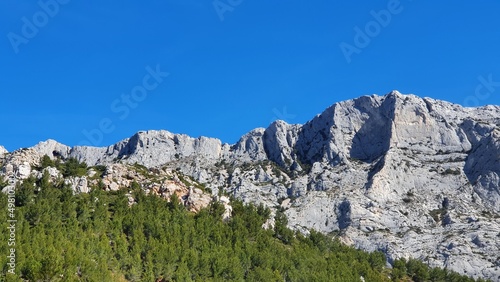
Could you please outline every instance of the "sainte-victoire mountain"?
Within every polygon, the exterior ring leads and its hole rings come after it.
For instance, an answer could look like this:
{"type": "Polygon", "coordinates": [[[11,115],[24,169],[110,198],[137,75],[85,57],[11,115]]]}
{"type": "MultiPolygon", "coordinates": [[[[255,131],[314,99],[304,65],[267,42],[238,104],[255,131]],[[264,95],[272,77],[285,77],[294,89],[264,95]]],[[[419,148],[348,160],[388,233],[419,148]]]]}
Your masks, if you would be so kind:
{"type": "MultiPolygon", "coordinates": [[[[383,96],[373,95],[336,103],[303,125],[275,121],[268,128],[257,128],[244,135],[236,144],[223,144],[218,139],[203,137],[195,138],[166,131],[142,131],[110,147],[71,147],[49,140],[30,148],[9,152],[0,146],[0,176],[14,184],[31,176],[42,177],[37,170],[44,156],[62,160],[73,158],[105,170],[100,179],[106,190],[126,189],[134,181],[139,182],[144,191],[166,197],[174,193],[181,195],[185,205],[195,211],[214,200],[223,201],[230,217],[230,204],[227,196],[232,196],[248,203],[264,204],[274,211],[281,209],[289,218],[289,227],[306,233],[311,229],[338,236],[342,242],[370,251],[379,249],[385,253],[389,262],[401,257],[420,259],[431,266],[438,266],[471,276],[500,281],[500,105],[468,108],[448,102],[393,92],[383,96]],[[147,179],[137,171],[138,166],[154,174],[170,174],[174,180],[147,179]]],[[[92,169],[87,176],[66,178],[76,193],[87,193],[94,179],[92,169]]],[[[52,177],[60,177],[60,172],[56,168],[46,167],[52,177]]],[[[270,219],[266,224],[274,225],[270,219]]]]}

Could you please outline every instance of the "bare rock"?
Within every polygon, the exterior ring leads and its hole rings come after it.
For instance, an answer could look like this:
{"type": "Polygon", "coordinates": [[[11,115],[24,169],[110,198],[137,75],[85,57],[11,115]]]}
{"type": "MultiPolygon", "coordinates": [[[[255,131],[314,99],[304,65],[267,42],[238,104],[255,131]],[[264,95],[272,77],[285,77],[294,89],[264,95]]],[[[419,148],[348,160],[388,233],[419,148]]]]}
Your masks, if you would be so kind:
{"type": "Polygon", "coordinates": [[[71,186],[71,188],[75,194],[84,193],[89,193],[90,191],[88,184],[87,178],[85,176],[83,177],[70,177],[66,179],[65,180],[65,184],[71,186]]]}
{"type": "Polygon", "coordinates": [[[212,199],[210,195],[205,193],[201,190],[197,188],[192,188],[192,187],[189,189],[189,193],[185,196],[187,196],[185,204],[188,209],[189,210],[193,212],[198,212],[209,205],[212,199]]]}
{"type": "Polygon", "coordinates": [[[31,172],[31,167],[29,163],[28,162],[24,162],[24,163],[18,165],[17,167],[16,176],[20,179],[26,179],[30,176],[31,172]]]}
{"type": "Polygon", "coordinates": [[[0,156],[1,156],[5,154],[10,153],[2,146],[0,146],[0,156]]]}

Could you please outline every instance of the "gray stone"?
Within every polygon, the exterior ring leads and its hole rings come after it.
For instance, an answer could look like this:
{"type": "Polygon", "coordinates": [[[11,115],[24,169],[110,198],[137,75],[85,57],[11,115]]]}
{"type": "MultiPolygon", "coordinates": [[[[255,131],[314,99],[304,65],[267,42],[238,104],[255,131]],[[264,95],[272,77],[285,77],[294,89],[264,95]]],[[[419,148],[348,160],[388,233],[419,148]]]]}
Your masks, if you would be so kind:
{"type": "Polygon", "coordinates": [[[70,177],[66,179],[65,180],[65,184],[71,186],[71,188],[75,194],[84,193],[89,193],[90,191],[88,184],[87,178],[85,176],[83,177],[70,177]]]}
{"type": "Polygon", "coordinates": [[[4,147],[0,145],[0,156],[4,155],[5,154],[9,153],[4,147]]]}
{"type": "Polygon", "coordinates": [[[31,167],[29,163],[27,162],[25,162],[17,166],[17,170],[16,175],[19,179],[25,179],[29,177],[31,173],[31,167]]]}

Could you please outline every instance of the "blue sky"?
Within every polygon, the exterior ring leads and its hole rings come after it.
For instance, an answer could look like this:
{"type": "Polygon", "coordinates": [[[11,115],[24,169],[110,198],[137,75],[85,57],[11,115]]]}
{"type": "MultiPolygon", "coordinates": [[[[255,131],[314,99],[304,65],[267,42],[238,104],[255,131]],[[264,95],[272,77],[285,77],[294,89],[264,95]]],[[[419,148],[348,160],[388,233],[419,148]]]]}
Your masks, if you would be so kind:
{"type": "Polygon", "coordinates": [[[386,94],[392,90],[445,100],[467,105],[500,104],[500,16],[500,2],[491,0],[446,3],[426,1],[285,1],[215,0],[205,1],[183,0],[119,1],[25,0],[5,0],[0,2],[0,79],[2,96],[0,114],[1,125],[0,144],[11,150],[30,146],[50,138],[69,145],[86,144],[106,146],[128,137],[140,130],[161,129],[197,136],[217,137],[228,143],[235,143],[241,135],[257,127],[267,127],[272,120],[283,119],[291,123],[304,123],[335,102],[371,94],[386,94]]]}

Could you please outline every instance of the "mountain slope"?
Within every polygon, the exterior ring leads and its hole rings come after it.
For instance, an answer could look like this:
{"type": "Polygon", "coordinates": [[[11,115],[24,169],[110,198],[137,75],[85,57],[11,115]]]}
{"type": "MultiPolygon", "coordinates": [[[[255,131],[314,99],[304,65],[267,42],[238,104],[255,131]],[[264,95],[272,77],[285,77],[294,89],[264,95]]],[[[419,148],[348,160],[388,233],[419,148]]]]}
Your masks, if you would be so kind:
{"type": "MultiPolygon", "coordinates": [[[[110,165],[118,162],[181,172],[206,185],[215,195],[221,190],[247,202],[262,203],[272,208],[283,210],[289,219],[289,226],[304,232],[311,228],[326,233],[335,233],[346,243],[365,249],[384,251],[390,260],[401,257],[415,257],[433,266],[441,266],[472,276],[500,280],[500,136],[500,106],[465,108],[448,102],[408,95],[394,91],[384,96],[365,96],[335,104],[303,125],[291,125],[281,121],[274,122],[267,128],[256,129],[243,136],[235,145],[222,144],[220,140],[206,137],[194,138],[165,131],[143,131],[112,146],[102,148],[84,147],[69,147],[51,140],[40,143],[32,148],[1,155],[4,175],[16,175],[13,181],[27,177],[30,165],[37,165],[44,154],[57,159],[73,157],[90,165],[110,165]]],[[[124,186],[110,181],[105,188],[124,186]]]]}

